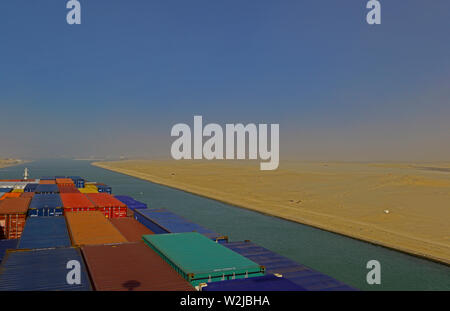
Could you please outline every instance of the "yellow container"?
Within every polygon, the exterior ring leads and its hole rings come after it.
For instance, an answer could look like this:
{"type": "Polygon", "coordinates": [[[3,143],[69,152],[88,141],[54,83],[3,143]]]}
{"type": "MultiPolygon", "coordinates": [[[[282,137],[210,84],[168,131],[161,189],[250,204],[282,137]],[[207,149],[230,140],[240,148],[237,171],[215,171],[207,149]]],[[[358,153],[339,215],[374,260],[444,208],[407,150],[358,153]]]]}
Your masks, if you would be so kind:
{"type": "Polygon", "coordinates": [[[10,192],[15,193],[23,193],[24,191],[24,189],[14,189],[10,192]]]}
{"type": "Polygon", "coordinates": [[[96,186],[94,185],[86,185],[85,188],[78,188],[78,189],[80,192],[85,194],[90,193],[98,193],[98,190],[96,186]]]}

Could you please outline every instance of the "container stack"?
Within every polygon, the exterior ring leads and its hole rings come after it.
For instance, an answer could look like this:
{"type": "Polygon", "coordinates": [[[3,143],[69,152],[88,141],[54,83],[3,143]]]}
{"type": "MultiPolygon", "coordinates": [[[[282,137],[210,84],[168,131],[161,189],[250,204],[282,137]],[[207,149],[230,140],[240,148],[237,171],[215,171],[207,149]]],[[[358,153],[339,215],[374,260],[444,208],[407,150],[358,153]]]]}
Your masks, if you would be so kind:
{"type": "Polygon", "coordinates": [[[8,193],[4,193],[0,198],[0,202],[2,200],[4,200],[8,198],[17,198],[21,196],[21,193],[6,192],[8,193]]]}
{"type": "Polygon", "coordinates": [[[101,212],[97,211],[78,213],[67,213],[66,216],[68,228],[72,243],[75,246],[122,243],[127,242],[127,240],[101,212]]]}
{"type": "Polygon", "coordinates": [[[78,190],[82,193],[86,194],[93,193],[98,193],[98,188],[94,185],[90,184],[86,184],[85,187],[81,188],[78,188],[78,190]]]}
{"type": "Polygon", "coordinates": [[[24,192],[32,192],[34,193],[38,185],[37,183],[29,183],[31,184],[27,184],[24,189],[24,192]]]}
{"type": "Polygon", "coordinates": [[[94,204],[94,206],[108,218],[126,217],[127,213],[127,206],[123,203],[115,198],[111,195],[106,193],[88,193],[86,195],[90,201],[94,204]]]}
{"type": "Polygon", "coordinates": [[[2,239],[4,240],[0,240],[0,263],[1,263],[7,251],[11,249],[13,250],[17,248],[18,240],[19,239],[12,239],[8,240],[6,239],[2,239]]]}
{"type": "Polygon", "coordinates": [[[188,220],[165,209],[147,209],[143,210],[135,210],[134,214],[134,218],[146,226],[155,233],[175,233],[198,232],[219,243],[225,243],[228,241],[228,237],[217,233],[210,230],[188,220]]]}
{"type": "Polygon", "coordinates": [[[79,176],[69,176],[68,178],[72,179],[73,182],[77,188],[84,188],[85,186],[85,179],[84,179],[79,176]]]}
{"type": "Polygon", "coordinates": [[[106,185],[102,183],[96,183],[95,186],[96,186],[99,193],[105,193],[112,194],[112,189],[111,187],[106,185]]]}
{"type": "Polygon", "coordinates": [[[265,268],[250,260],[211,240],[203,235],[196,232],[190,232],[188,233],[159,234],[143,236],[144,242],[156,252],[180,274],[180,275],[194,286],[204,283],[215,282],[261,276],[265,275],[265,268]]]}
{"type": "Polygon", "coordinates": [[[28,209],[31,199],[27,198],[8,198],[1,201],[0,204],[0,239],[16,239],[20,238],[24,227],[28,209]]]}
{"type": "Polygon", "coordinates": [[[28,216],[32,217],[41,216],[63,216],[63,206],[59,193],[37,193],[32,198],[28,213],[28,216]]]}
{"type": "Polygon", "coordinates": [[[17,249],[32,249],[51,248],[70,247],[71,243],[66,224],[65,217],[33,217],[27,219],[25,227],[17,247],[17,249]]]}
{"type": "Polygon", "coordinates": [[[129,217],[123,217],[121,218],[114,218],[110,219],[111,223],[115,226],[126,239],[131,242],[137,242],[142,241],[142,236],[147,235],[154,234],[153,232],[133,218],[129,217]]]}
{"type": "Polygon", "coordinates": [[[60,196],[62,200],[64,211],[64,213],[71,212],[78,212],[95,211],[96,209],[94,204],[89,200],[85,194],[79,193],[61,193],[60,196]]]}
{"type": "Polygon", "coordinates": [[[95,290],[103,291],[130,290],[157,291],[192,291],[195,289],[174,270],[157,254],[150,249],[143,243],[140,242],[138,243],[125,243],[117,245],[94,245],[84,246],[81,248],[89,270],[95,290]]]}
{"type": "Polygon", "coordinates": [[[75,187],[74,181],[70,178],[56,178],[55,180],[58,187],[59,193],[80,193],[76,186],[75,187]]]}
{"type": "Polygon", "coordinates": [[[148,209],[146,204],[127,196],[114,196],[110,194],[111,187],[97,183],[90,183],[78,176],[69,177],[56,176],[27,181],[17,180],[0,181],[0,290],[104,290],[188,291],[199,290],[210,291],[317,290],[350,290],[348,286],[327,276],[301,265],[250,242],[228,242],[228,238],[164,209],[148,209]],[[76,266],[80,267],[81,283],[70,282],[67,271],[76,266]]]}
{"type": "Polygon", "coordinates": [[[52,184],[40,184],[36,187],[35,192],[35,193],[40,194],[52,194],[59,193],[59,191],[58,186],[54,183],[52,184]]]}
{"type": "Polygon", "coordinates": [[[134,210],[139,209],[147,209],[147,204],[144,203],[136,200],[133,198],[129,196],[119,195],[115,195],[114,197],[126,205],[128,209],[127,210],[127,216],[129,216],[133,217],[134,215],[134,210]]]}
{"type": "Polygon", "coordinates": [[[79,248],[55,248],[53,249],[36,249],[25,251],[7,251],[2,263],[2,272],[0,275],[0,291],[88,291],[92,289],[87,271],[79,248]],[[75,265],[80,265],[80,284],[73,282],[67,282],[68,270],[67,266],[72,267],[71,262],[75,265]]]}
{"type": "Polygon", "coordinates": [[[353,288],[331,277],[302,265],[269,250],[255,244],[249,241],[244,241],[242,242],[231,242],[223,245],[226,247],[266,267],[267,272],[279,275],[281,275],[290,281],[296,284],[305,290],[312,291],[322,290],[333,291],[354,290],[353,288]]]}

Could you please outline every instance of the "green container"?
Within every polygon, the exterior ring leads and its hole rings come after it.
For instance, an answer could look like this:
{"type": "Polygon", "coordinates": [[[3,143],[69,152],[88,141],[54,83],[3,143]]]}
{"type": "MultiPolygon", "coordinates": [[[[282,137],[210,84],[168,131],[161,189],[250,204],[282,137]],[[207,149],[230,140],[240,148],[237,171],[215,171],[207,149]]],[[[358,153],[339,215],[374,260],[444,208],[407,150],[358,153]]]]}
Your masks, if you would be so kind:
{"type": "Polygon", "coordinates": [[[252,261],[213,241],[207,237],[196,232],[191,232],[187,233],[178,233],[147,235],[143,235],[144,242],[154,250],[182,276],[194,286],[204,283],[260,276],[264,275],[265,268],[252,261]]]}

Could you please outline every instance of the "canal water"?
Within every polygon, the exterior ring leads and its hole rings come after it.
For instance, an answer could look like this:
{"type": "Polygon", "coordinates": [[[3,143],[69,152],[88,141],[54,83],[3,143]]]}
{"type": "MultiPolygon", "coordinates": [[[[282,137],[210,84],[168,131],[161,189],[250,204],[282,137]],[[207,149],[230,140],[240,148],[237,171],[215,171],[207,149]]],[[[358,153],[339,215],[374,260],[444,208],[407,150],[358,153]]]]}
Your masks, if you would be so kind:
{"type": "Polygon", "coordinates": [[[450,270],[448,266],[429,261],[318,229],[268,216],[174,189],[92,166],[89,161],[59,160],[40,160],[22,165],[0,169],[0,179],[12,179],[21,178],[25,167],[29,167],[31,178],[38,178],[42,176],[68,175],[77,175],[85,177],[90,181],[100,181],[112,186],[113,194],[129,195],[148,204],[150,208],[165,208],[210,229],[229,236],[232,241],[250,240],[300,263],[329,275],[359,289],[366,290],[450,290],[450,270]],[[367,262],[374,259],[381,263],[381,285],[368,285],[366,279],[368,271],[366,267],[367,262]]]}

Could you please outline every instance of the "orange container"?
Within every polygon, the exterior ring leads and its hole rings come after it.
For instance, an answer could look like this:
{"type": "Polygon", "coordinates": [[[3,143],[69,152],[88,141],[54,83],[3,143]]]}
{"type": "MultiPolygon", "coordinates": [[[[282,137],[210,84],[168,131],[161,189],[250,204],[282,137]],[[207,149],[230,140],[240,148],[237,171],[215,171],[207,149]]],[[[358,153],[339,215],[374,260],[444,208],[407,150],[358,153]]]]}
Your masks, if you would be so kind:
{"type": "Polygon", "coordinates": [[[8,198],[18,198],[20,197],[22,193],[18,193],[11,192],[9,193],[5,193],[0,199],[0,201],[5,199],[8,198]]]}
{"type": "Polygon", "coordinates": [[[57,183],[55,184],[69,186],[74,185],[74,183],[72,179],[68,178],[56,178],[55,182],[57,183]]]}
{"type": "Polygon", "coordinates": [[[66,213],[65,215],[71,239],[73,245],[78,246],[87,245],[106,244],[123,243],[128,241],[114,226],[109,220],[105,218],[101,212],[95,211],[87,211],[89,212],[77,213],[66,213]]]}
{"type": "Polygon", "coordinates": [[[106,193],[89,193],[85,195],[91,200],[91,201],[98,209],[100,211],[104,214],[106,218],[110,218],[125,217],[127,216],[127,206],[122,202],[118,200],[111,195],[106,193]]]}
{"type": "Polygon", "coordinates": [[[56,183],[55,180],[40,180],[40,182],[38,183],[43,184],[54,184],[56,183]]]}
{"type": "Polygon", "coordinates": [[[95,205],[87,198],[85,194],[77,193],[60,193],[60,196],[63,204],[64,212],[78,212],[95,211],[96,209],[95,205]]]}

